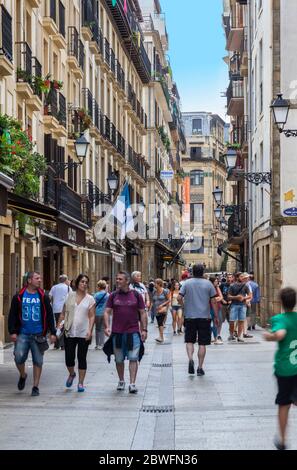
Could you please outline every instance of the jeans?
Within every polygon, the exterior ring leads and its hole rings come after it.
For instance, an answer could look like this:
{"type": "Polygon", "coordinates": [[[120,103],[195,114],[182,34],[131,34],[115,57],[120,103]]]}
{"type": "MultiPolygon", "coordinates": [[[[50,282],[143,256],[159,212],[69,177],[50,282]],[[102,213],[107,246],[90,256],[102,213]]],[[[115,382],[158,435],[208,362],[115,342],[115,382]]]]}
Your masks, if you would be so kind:
{"type": "Polygon", "coordinates": [[[240,321],[244,321],[246,319],[246,315],[247,309],[246,305],[243,304],[239,305],[233,304],[231,305],[230,316],[230,322],[240,321]]]}
{"type": "Polygon", "coordinates": [[[29,335],[21,334],[17,336],[17,340],[15,344],[14,352],[15,362],[18,365],[23,365],[26,361],[28,357],[29,351],[31,350],[33,365],[41,368],[43,364],[43,353],[40,352],[38,345],[34,338],[35,335],[29,335]]]}
{"type": "Polygon", "coordinates": [[[133,350],[128,350],[127,343],[127,334],[123,334],[122,337],[122,347],[120,348],[116,348],[116,337],[113,338],[114,353],[115,357],[115,361],[117,364],[122,363],[124,362],[125,358],[132,362],[136,362],[139,360],[140,342],[140,335],[137,333],[133,333],[133,350]]]}
{"type": "Polygon", "coordinates": [[[96,346],[103,346],[104,344],[105,337],[104,328],[104,317],[102,316],[96,316],[95,322],[96,328],[96,346]]]}
{"type": "MultiPolygon", "coordinates": [[[[214,319],[215,317],[213,308],[211,308],[210,314],[211,312],[212,325],[211,327],[214,338],[217,338],[218,336],[218,329],[214,322],[214,319]]],[[[222,324],[222,309],[220,308],[218,312],[219,326],[223,325],[222,324]]]]}

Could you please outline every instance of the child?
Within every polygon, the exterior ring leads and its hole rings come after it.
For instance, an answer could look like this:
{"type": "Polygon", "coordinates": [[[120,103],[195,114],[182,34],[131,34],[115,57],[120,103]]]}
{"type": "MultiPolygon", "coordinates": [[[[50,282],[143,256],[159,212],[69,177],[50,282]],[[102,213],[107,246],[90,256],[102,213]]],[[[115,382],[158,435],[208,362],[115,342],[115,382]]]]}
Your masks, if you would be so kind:
{"type": "Polygon", "coordinates": [[[296,301],[296,291],[291,288],[285,288],[280,291],[280,299],[284,312],[271,318],[271,332],[264,333],[264,339],[268,341],[278,341],[278,349],[275,355],[275,362],[274,367],[278,385],[278,394],[276,398],[276,403],[279,407],[278,417],[280,432],[280,439],[275,440],[275,445],[278,450],[286,450],[286,433],[289,411],[292,404],[297,405],[297,312],[295,311],[296,301]]]}

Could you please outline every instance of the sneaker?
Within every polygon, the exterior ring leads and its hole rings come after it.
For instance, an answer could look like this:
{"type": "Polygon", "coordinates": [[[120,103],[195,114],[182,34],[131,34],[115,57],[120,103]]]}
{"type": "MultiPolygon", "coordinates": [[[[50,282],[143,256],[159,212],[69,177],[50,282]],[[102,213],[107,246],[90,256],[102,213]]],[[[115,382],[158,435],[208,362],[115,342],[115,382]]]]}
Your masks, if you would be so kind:
{"type": "Polygon", "coordinates": [[[204,376],[205,374],[204,370],[203,369],[198,367],[197,372],[197,376],[204,376]]]}
{"type": "Polygon", "coordinates": [[[252,326],[252,330],[256,330],[256,326],[254,326],[256,325],[252,326]]]}
{"type": "Polygon", "coordinates": [[[244,334],[243,337],[244,338],[253,338],[253,336],[248,334],[244,334]]]}
{"type": "Polygon", "coordinates": [[[240,343],[245,343],[245,341],[241,338],[237,338],[237,342],[240,343]]]}
{"type": "Polygon", "coordinates": [[[74,375],[69,375],[69,376],[66,382],[66,387],[69,388],[72,386],[75,376],[76,378],[76,373],[72,374],[74,375]]]}
{"type": "Polygon", "coordinates": [[[39,388],[35,386],[32,388],[31,396],[38,396],[40,395],[39,388]]]}
{"type": "Polygon", "coordinates": [[[196,374],[195,373],[194,365],[194,361],[192,360],[189,361],[188,369],[188,373],[192,375],[196,374]]]}
{"type": "Polygon", "coordinates": [[[99,350],[99,346],[96,345],[94,349],[97,350],[99,350]]]}
{"type": "Polygon", "coordinates": [[[164,342],[164,340],[159,339],[161,338],[156,338],[155,341],[160,344],[163,344],[164,342]]]}
{"type": "Polygon", "coordinates": [[[250,326],[246,329],[249,331],[251,331],[252,327],[250,326]]]}
{"type": "Polygon", "coordinates": [[[120,381],[118,382],[117,391],[124,391],[125,389],[125,383],[124,381],[120,381]]]}
{"type": "Polygon", "coordinates": [[[25,374],[25,377],[22,377],[20,376],[17,386],[20,391],[24,389],[25,387],[26,380],[27,378],[27,374],[25,374]]]}
{"type": "Polygon", "coordinates": [[[218,335],[217,342],[216,344],[220,344],[219,345],[223,344],[223,341],[220,335],[219,337],[218,335]]]}
{"type": "Polygon", "coordinates": [[[176,337],[177,334],[176,330],[175,332],[174,330],[173,335],[175,335],[176,337]]]}
{"type": "Polygon", "coordinates": [[[138,393],[138,389],[137,389],[135,384],[130,384],[129,387],[129,392],[130,394],[134,394],[138,393]]]}
{"type": "Polygon", "coordinates": [[[235,341],[236,340],[235,336],[231,335],[228,337],[228,341],[235,341]]]}
{"type": "Polygon", "coordinates": [[[286,445],[282,444],[278,438],[275,438],[274,440],[274,444],[277,450],[287,450],[287,449],[286,445]]]}
{"type": "Polygon", "coordinates": [[[238,337],[238,334],[235,330],[234,335],[236,337],[238,337]]]}
{"type": "Polygon", "coordinates": [[[84,385],[82,384],[78,384],[77,389],[78,392],[81,393],[85,391],[84,385]]]}

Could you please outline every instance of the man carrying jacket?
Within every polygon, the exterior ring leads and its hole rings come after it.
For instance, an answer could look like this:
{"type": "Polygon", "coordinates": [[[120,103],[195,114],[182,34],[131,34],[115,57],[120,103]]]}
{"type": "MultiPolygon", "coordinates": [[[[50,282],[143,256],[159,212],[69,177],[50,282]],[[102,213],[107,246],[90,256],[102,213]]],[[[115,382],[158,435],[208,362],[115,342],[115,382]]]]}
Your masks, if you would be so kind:
{"type": "Polygon", "coordinates": [[[39,344],[36,340],[46,336],[48,329],[51,333],[50,339],[52,343],[56,341],[56,332],[53,313],[49,298],[40,287],[41,283],[41,277],[39,273],[30,271],[27,275],[27,285],[17,294],[13,297],[9,314],[8,323],[8,327],[11,339],[15,344],[14,354],[16,366],[20,374],[18,385],[18,390],[24,390],[27,377],[25,370],[25,363],[27,359],[29,351],[31,350],[33,365],[33,375],[34,381],[31,396],[39,396],[39,383],[41,375],[43,362],[43,353],[40,349],[39,344]]]}

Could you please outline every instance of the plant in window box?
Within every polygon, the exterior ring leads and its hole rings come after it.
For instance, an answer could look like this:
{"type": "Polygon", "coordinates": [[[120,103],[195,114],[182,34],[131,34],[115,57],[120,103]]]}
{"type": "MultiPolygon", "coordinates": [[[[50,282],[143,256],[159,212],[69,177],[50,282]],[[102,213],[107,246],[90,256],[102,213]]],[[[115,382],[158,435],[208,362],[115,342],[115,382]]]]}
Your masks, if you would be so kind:
{"type": "Polygon", "coordinates": [[[52,80],[51,85],[52,83],[53,88],[56,88],[54,89],[59,90],[63,88],[63,82],[58,80],[52,80]]]}
{"type": "Polygon", "coordinates": [[[19,68],[17,70],[17,81],[20,81],[30,83],[32,82],[32,75],[26,71],[23,70],[19,68]]]}
{"type": "Polygon", "coordinates": [[[226,142],[226,144],[225,144],[227,148],[235,150],[240,150],[241,148],[241,144],[237,143],[234,143],[226,142]]]}

